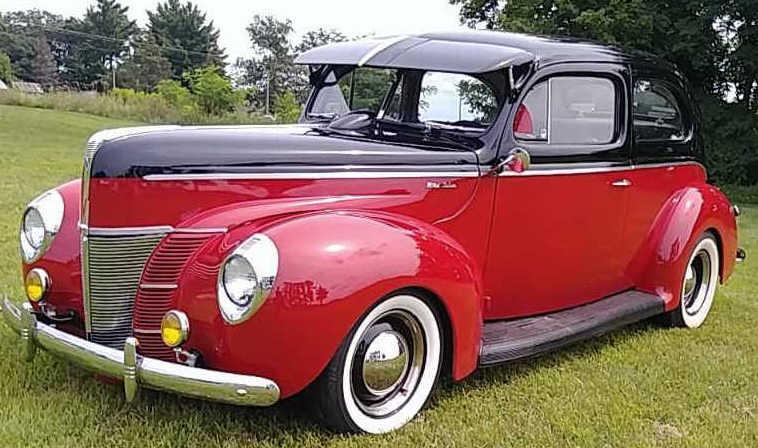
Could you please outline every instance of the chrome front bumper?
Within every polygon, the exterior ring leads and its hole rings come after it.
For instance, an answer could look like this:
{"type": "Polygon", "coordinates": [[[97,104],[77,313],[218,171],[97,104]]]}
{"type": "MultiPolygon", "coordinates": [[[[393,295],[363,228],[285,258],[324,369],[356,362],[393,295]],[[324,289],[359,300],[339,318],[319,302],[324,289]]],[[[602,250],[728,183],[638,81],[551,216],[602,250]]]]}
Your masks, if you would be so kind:
{"type": "Polygon", "coordinates": [[[190,397],[238,405],[259,406],[268,406],[278,401],[280,394],[277,384],[269,379],[192,367],[137,355],[137,339],[128,337],[123,351],[112,349],[69,334],[37,321],[30,304],[24,303],[19,306],[4,298],[2,305],[2,314],[8,325],[22,338],[23,352],[27,361],[31,361],[38,347],[97,373],[116,378],[123,378],[126,400],[131,401],[135,399],[140,386],[171,392],[190,397]]]}

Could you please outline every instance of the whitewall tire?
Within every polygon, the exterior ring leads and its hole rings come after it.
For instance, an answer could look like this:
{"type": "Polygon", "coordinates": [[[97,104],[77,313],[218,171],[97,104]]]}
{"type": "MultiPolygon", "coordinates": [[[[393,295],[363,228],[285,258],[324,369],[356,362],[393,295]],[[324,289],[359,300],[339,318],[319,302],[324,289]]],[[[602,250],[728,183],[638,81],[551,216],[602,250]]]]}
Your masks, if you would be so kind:
{"type": "Polygon", "coordinates": [[[682,289],[679,306],[670,313],[670,323],[675,326],[689,328],[696,328],[702,325],[706,319],[712,307],[719,279],[720,261],[718,245],[713,234],[707,231],[698,241],[689,258],[682,278],[682,289]]]}
{"type": "Polygon", "coordinates": [[[438,380],[443,360],[443,345],[442,328],[438,314],[432,305],[424,299],[413,295],[401,294],[384,300],[373,307],[350,332],[325,370],[313,386],[315,405],[320,416],[328,425],[339,431],[373,433],[384,433],[400,428],[416,416],[427,402],[438,380]]]}

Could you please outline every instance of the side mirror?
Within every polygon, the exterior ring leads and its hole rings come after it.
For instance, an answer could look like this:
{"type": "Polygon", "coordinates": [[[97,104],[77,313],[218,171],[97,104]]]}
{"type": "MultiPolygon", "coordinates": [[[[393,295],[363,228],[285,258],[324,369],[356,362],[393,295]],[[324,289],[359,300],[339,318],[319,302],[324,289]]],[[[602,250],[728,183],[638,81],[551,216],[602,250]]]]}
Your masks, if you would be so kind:
{"type": "Polygon", "coordinates": [[[526,170],[530,167],[530,161],[531,159],[529,154],[526,150],[517,147],[512,149],[505,158],[503,158],[491,169],[490,174],[496,175],[507,169],[516,173],[520,173],[526,170]]]}

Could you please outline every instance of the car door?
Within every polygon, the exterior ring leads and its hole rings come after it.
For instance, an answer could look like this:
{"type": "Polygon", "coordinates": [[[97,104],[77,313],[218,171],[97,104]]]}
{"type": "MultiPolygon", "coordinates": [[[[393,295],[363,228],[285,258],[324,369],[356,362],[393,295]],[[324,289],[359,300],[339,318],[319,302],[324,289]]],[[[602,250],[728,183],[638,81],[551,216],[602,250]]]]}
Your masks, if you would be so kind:
{"type": "MultiPolygon", "coordinates": [[[[626,247],[624,253],[632,256],[642,249],[653,229],[656,217],[667,201],[671,201],[677,191],[688,185],[705,181],[706,174],[704,168],[697,162],[702,155],[701,144],[690,96],[683,80],[656,70],[644,69],[634,72],[632,93],[633,103],[633,157],[635,169],[628,177],[634,186],[628,190],[635,200],[630,202],[625,227],[624,243],[626,247]]],[[[635,270],[642,267],[631,264],[629,276],[635,277],[635,270]]]]}
{"type": "Polygon", "coordinates": [[[497,176],[492,228],[484,274],[485,302],[485,320],[538,314],[575,306],[602,298],[630,287],[624,276],[624,259],[618,256],[626,210],[628,180],[625,176],[630,172],[630,139],[627,132],[629,71],[625,66],[612,64],[563,64],[537,73],[514,104],[500,150],[501,158],[514,148],[526,149],[532,157],[532,167],[521,173],[505,170],[497,176]]]}

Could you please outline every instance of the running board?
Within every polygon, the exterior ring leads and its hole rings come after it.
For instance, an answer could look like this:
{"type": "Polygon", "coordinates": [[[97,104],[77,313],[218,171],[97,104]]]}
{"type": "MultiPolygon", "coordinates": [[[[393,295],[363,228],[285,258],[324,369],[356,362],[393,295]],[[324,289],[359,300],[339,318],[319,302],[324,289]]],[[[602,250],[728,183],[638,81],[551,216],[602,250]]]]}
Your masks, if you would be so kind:
{"type": "Polygon", "coordinates": [[[482,345],[479,363],[481,367],[504,363],[554,350],[561,347],[646,319],[664,312],[664,301],[658,296],[636,291],[627,291],[595,302],[566,310],[538,316],[504,321],[493,321],[484,323],[482,334],[482,345]]]}

